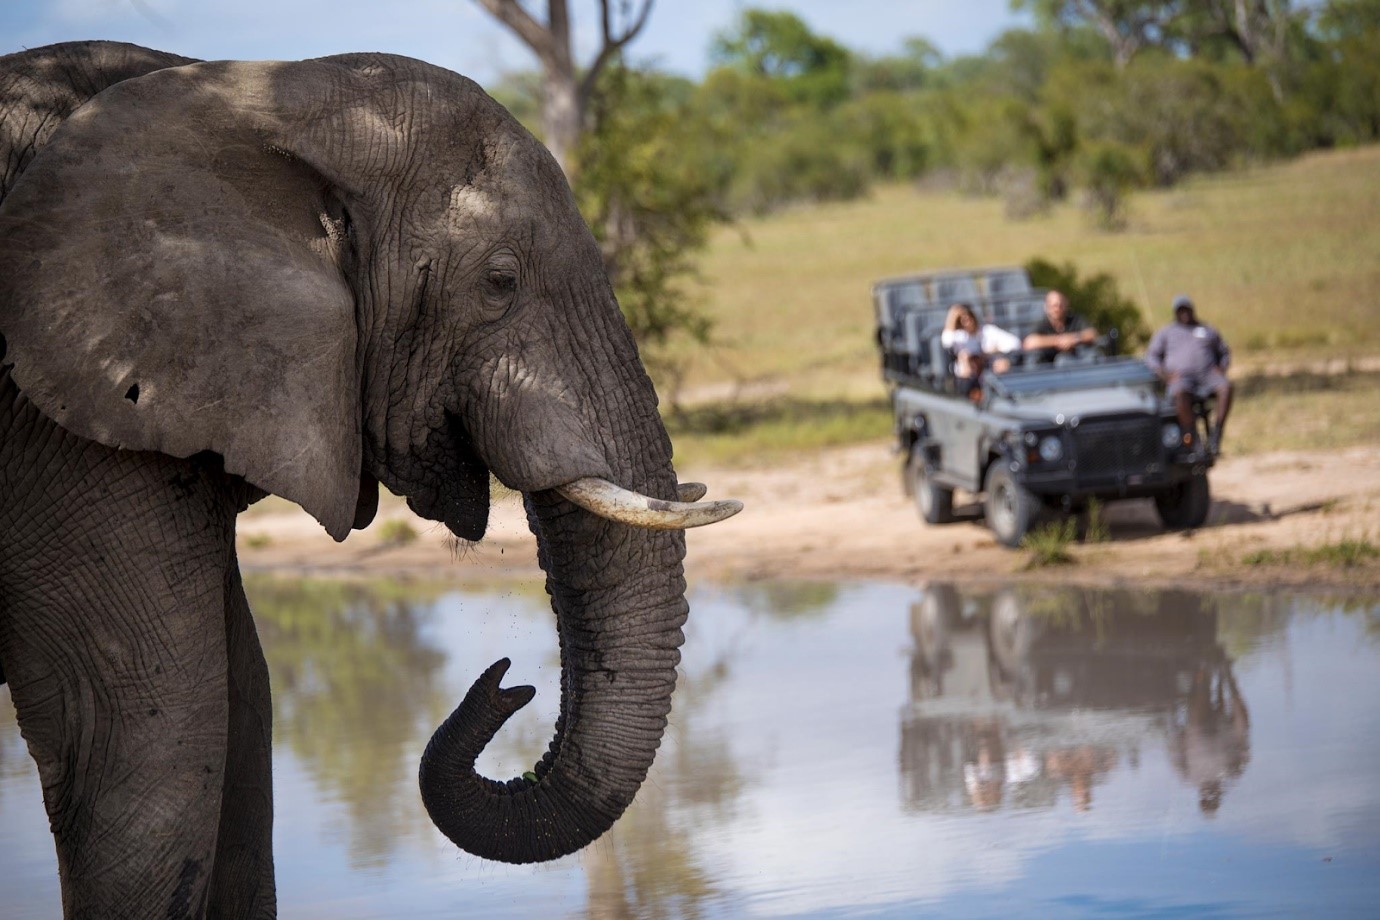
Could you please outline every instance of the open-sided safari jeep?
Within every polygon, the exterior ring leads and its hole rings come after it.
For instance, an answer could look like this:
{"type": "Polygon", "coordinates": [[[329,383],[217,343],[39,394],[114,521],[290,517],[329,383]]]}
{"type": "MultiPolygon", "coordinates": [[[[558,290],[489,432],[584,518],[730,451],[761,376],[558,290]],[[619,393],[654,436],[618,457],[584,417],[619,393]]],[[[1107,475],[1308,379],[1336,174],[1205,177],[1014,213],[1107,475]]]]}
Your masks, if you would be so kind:
{"type": "Polygon", "coordinates": [[[1215,457],[1204,451],[1207,407],[1200,407],[1197,437],[1186,439],[1156,377],[1140,358],[1115,356],[1116,332],[1108,329],[1098,342],[1051,364],[1038,364],[1016,351],[1006,374],[982,373],[978,402],[959,395],[953,374],[952,356],[939,340],[949,305],[965,301],[984,319],[1024,339],[1043,319],[1045,291],[1032,288],[1022,268],[1002,268],[912,275],[879,281],[873,289],[884,378],[890,390],[898,446],[904,457],[904,484],[928,524],[952,522],[955,489],[982,497],[987,523],[1001,543],[1015,547],[1046,513],[1080,513],[1090,502],[1151,496],[1166,528],[1191,528],[1203,524],[1209,509],[1208,471],[1215,457]]]}

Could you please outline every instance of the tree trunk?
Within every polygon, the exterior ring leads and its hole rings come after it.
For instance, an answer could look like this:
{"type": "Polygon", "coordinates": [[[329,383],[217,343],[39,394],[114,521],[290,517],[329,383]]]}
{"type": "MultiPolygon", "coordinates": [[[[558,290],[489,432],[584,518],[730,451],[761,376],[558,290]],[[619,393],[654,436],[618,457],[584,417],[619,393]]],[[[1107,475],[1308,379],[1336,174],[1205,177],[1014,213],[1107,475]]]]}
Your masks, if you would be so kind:
{"type": "Polygon", "coordinates": [[[573,67],[544,67],[543,131],[545,143],[569,179],[573,180],[574,155],[584,124],[584,112],[573,67]]]}

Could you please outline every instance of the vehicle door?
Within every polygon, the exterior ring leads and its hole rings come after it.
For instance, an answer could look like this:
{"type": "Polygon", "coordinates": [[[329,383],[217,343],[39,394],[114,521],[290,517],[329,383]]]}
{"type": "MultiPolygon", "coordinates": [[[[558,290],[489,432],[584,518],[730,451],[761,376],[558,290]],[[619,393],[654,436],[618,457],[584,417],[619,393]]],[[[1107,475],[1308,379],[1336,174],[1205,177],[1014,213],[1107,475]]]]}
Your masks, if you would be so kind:
{"type": "Polygon", "coordinates": [[[979,485],[977,478],[979,470],[977,452],[982,426],[978,411],[966,398],[949,397],[936,400],[938,404],[930,411],[929,420],[933,438],[940,443],[942,451],[942,466],[945,477],[970,490],[975,490],[979,485]]]}

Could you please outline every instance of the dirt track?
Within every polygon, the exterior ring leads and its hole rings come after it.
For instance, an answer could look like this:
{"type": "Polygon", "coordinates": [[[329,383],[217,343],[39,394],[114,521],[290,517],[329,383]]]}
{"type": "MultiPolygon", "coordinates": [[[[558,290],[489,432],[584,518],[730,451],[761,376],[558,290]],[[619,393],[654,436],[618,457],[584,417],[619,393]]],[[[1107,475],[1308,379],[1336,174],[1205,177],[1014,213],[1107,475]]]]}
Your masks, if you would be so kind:
{"type": "MultiPolygon", "coordinates": [[[[1365,446],[1338,452],[1279,453],[1222,461],[1212,474],[1213,506],[1207,526],[1190,533],[1163,533],[1147,499],[1108,506],[1111,541],[1074,547],[1075,564],[1025,572],[1028,554],[998,547],[971,507],[972,519],[941,527],[925,527],[900,491],[897,460],[883,443],[826,451],[797,464],[765,470],[689,469],[681,477],[708,482],[711,496],[744,499],[748,509],[730,521],[690,533],[687,567],[691,578],[722,579],[798,578],[871,579],[916,582],[939,576],[966,579],[1021,578],[1099,583],[1281,584],[1380,588],[1380,566],[1374,561],[1357,567],[1245,565],[1241,557],[1255,550],[1312,547],[1346,538],[1380,538],[1380,450],[1365,446]]],[[[458,550],[440,526],[414,518],[399,501],[386,505],[373,526],[336,545],[309,516],[288,505],[252,510],[240,520],[240,556],[245,569],[480,579],[536,572],[535,547],[516,497],[495,504],[488,537],[480,544],[458,550]],[[397,517],[408,520],[420,536],[406,545],[390,546],[382,540],[383,523],[397,517]]]]}

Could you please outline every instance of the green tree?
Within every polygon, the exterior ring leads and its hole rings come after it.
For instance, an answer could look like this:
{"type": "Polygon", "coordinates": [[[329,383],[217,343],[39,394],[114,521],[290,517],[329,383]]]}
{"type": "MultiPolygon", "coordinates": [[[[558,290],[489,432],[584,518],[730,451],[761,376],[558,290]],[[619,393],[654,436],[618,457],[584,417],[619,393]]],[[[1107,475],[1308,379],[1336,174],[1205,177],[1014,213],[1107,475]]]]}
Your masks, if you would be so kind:
{"type": "Polygon", "coordinates": [[[1127,351],[1143,347],[1149,340],[1150,332],[1140,308],[1134,301],[1120,293],[1114,279],[1106,273],[1098,273],[1082,279],[1071,261],[1059,266],[1038,256],[1025,264],[1033,286],[1060,290],[1068,297],[1072,308],[1080,313],[1099,330],[1118,329],[1122,350],[1127,351]]]}
{"type": "Polygon", "coordinates": [[[748,8],[744,10],[733,28],[717,33],[712,40],[710,58],[713,65],[732,67],[760,77],[776,81],[784,85],[791,100],[822,108],[838,104],[848,97],[852,54],[832,39],[814,34],[805,22],[793,13],[748,8]]]}
{"type": "Polygon", "coordinates": [[[567,0],[547,0],[545,21],[540,20],[518,0],[476,0],[480,5],[524,43],[539,61],[542,75],[541,137],[568,175],[572,172],[572,156],[587,125],[587,113],[595,94],[599,76],[607,66],[620,56],[625,46],[637,37],[648,21],[654,0],[644,0],[635,6],[627,0],[614,7],[612,0],[599,0],[601,39],[598,52],[583,71],[578,67],[572,43],[572,32],[567,0]]]}
{"type": "Polygon", "coordinates": [[[711,226],[727,217],[721,206],[728,174],[727,165],[714,159],[726,140],[711,121],[692,108],[693,87],[682,79],[618,65],[609,68],[601,82],[592,115],[592,125],[578,149],[577,203],[600,245],[607,270],[623,312],[652,374],[673,383],[679,369],[668,346],[678,335],[705,345],[709,339],[711,323],[694,305],[684,283],[695,275],[695,256],[705,247],[711,226]]]}
{"type": "Polygon", "coordinates": [[[1087,196],[1087,206],[1097,226],[1108,231],[1124,229],[1126,223],[1125,202],[1127,193],[1141,183],[1142,167],[1134,150],[1116,142],[1098,141],[1086,145],[1080,152],[1078,161],[1081,183],[1087,196]]]}
{"type": "Polygon", "coordinates": [[[1011,7],[1017,10],[1031,10],[1042,24],[1066,30],[1082,27],[1091,29],[1105,41],[1118,68],[1125,68],[1141,49],[1161,43],[1164,39],[1166,28],[1179,13],[1180,0],[1012,0],[1011,7]]]}
{"type": "Polygon", "coordinates": [[[1380,0],[1330,0],[1324,4],[1317,17],[1317,33],[1324,47],[1305,78],[1304,94],[1307,100],[1302,113],[1318,126],[1308,140],[1311,145],[1334,143],[1362,143],[1380,140],[1380,0]]]}
{"type": "Polygon", "coordinates": [[[921,36],[910,36],[902,42],[902,53],[874,58],[856,57],[852,67],[856,92],[867,93],[877,91],[902,93],[928,88],[934,83],[936,70],[943,64],[943,55],[933,43],[921,36]]]}

